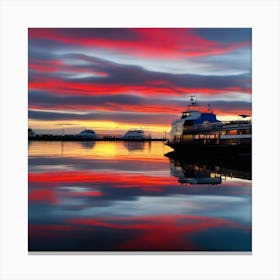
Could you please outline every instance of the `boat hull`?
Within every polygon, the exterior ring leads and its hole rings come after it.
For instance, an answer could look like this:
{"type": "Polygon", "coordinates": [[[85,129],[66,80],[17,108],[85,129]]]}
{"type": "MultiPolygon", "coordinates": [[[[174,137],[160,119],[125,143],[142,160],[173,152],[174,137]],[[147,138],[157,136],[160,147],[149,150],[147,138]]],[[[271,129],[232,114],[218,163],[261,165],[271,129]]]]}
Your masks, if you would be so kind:
{"type": "Polygon", "coordinates": [[[172,148],[177,152],[188,152],[203,151],[212,152],[210,151],[217,152],[235,152],[250,153],[251,155],[252,147],[251,143],[237,144],[236,145],[230,144],[198,144],[194,143],[174,142],[166,142],[166,146],[167,145],[172,148]]]}

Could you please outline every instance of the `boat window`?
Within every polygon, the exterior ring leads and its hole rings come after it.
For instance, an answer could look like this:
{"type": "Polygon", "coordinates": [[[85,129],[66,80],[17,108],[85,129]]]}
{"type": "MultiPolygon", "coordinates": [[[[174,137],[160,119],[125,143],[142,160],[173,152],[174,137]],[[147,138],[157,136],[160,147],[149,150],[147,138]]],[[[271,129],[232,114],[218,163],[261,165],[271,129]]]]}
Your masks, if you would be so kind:
{"type": "Polygon", "coordinates": [[[237,134],[237,130],[230,130],[226,132],[228,133],[226,134],[235,135],[237,134]]]}
{"type": "Polygon", "coordinates": [[[240,134],[251,134],[251,130],[249,129],[243,129],[245,130],[240,130],[240,134]]]}
{"type": "Polygon", "coordinates": [[[184,127],[188,126],[192,126],[193,124],[193,120],[186,120],[184,123],[184,127]]]}
{"type": "Polygon", "coordinates": [[[182,114],[182,118],[190,116],[190,113],[188,112],[183,112],[182,114]]]}

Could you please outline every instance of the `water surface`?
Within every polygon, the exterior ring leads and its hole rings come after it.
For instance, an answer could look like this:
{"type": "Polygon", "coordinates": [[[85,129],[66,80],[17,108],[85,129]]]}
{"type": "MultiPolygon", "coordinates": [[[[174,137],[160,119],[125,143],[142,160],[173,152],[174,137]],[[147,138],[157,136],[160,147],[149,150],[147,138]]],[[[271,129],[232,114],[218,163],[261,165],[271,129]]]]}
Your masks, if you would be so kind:
{"type": "Polygon", "coordinates": [[[251,251],[251,187],[250,170],[233,161],[218,164],[209,162],[209,157],[197,159],[186,156],[180,158],[163,156],[172,150],[161,142],[86,142],[51,142],[29,141],[29,187],[28,191],[29,207],[29,251],[251,251]],[[221,183],[217,181],[208,178],[221,178],[221,183]]]}

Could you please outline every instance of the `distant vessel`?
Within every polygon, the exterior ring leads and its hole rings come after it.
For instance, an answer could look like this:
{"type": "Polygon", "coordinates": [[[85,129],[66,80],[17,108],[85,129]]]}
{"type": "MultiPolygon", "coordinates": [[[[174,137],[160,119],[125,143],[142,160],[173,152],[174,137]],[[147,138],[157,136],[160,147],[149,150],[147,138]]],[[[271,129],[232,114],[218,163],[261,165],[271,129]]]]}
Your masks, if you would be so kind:
{"type": "Polygon", "coordinates": [[[202,112],[194,97],[192,95],[191,100],[190,109],[183,112],[181,118],[173,121],[169,139],[165,143],[176,151],[213,150],[234,151],[251,152],[252,129],[251,122],[247,115],[239,115],[243,119],[225,122],[217,120],[216,115],[208,109],[208,112],[202,112]]]}
{"type": "Polygon", "coordinates": [[[98,137],[98,135],[94,132],[96,131],[92,130],[87,129],[80,132],[80,133],[76,135],[78,137],[84,139],[97,139],[98,137]]]}
{"type": "Polygon", "coordinates": [[[143,140],[147,139],[143,130],[130,130],[125,133],[125,134],[120,137],[120,139],[125,140],[143,140]]]}
{"type": "Polygon", "coordinates": [[[28,128],[28,137],[32,137],[36,136],[36,133],[30,128],[28,128]]]}

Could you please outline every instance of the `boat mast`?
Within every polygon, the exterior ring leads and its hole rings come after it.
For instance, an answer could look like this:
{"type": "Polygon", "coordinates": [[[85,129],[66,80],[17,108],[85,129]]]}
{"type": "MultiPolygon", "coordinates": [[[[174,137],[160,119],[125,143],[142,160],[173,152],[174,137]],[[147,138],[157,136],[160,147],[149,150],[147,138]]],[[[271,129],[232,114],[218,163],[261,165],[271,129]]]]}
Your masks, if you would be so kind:
{"type": "Polygon", "coordinates": [[[190,98],[191,104],[189,106],[191,109],[196,110],[197,110],[198,107],[199,109],[199,104],[198,104],[195,96],[191,96],[190,98]]]}

